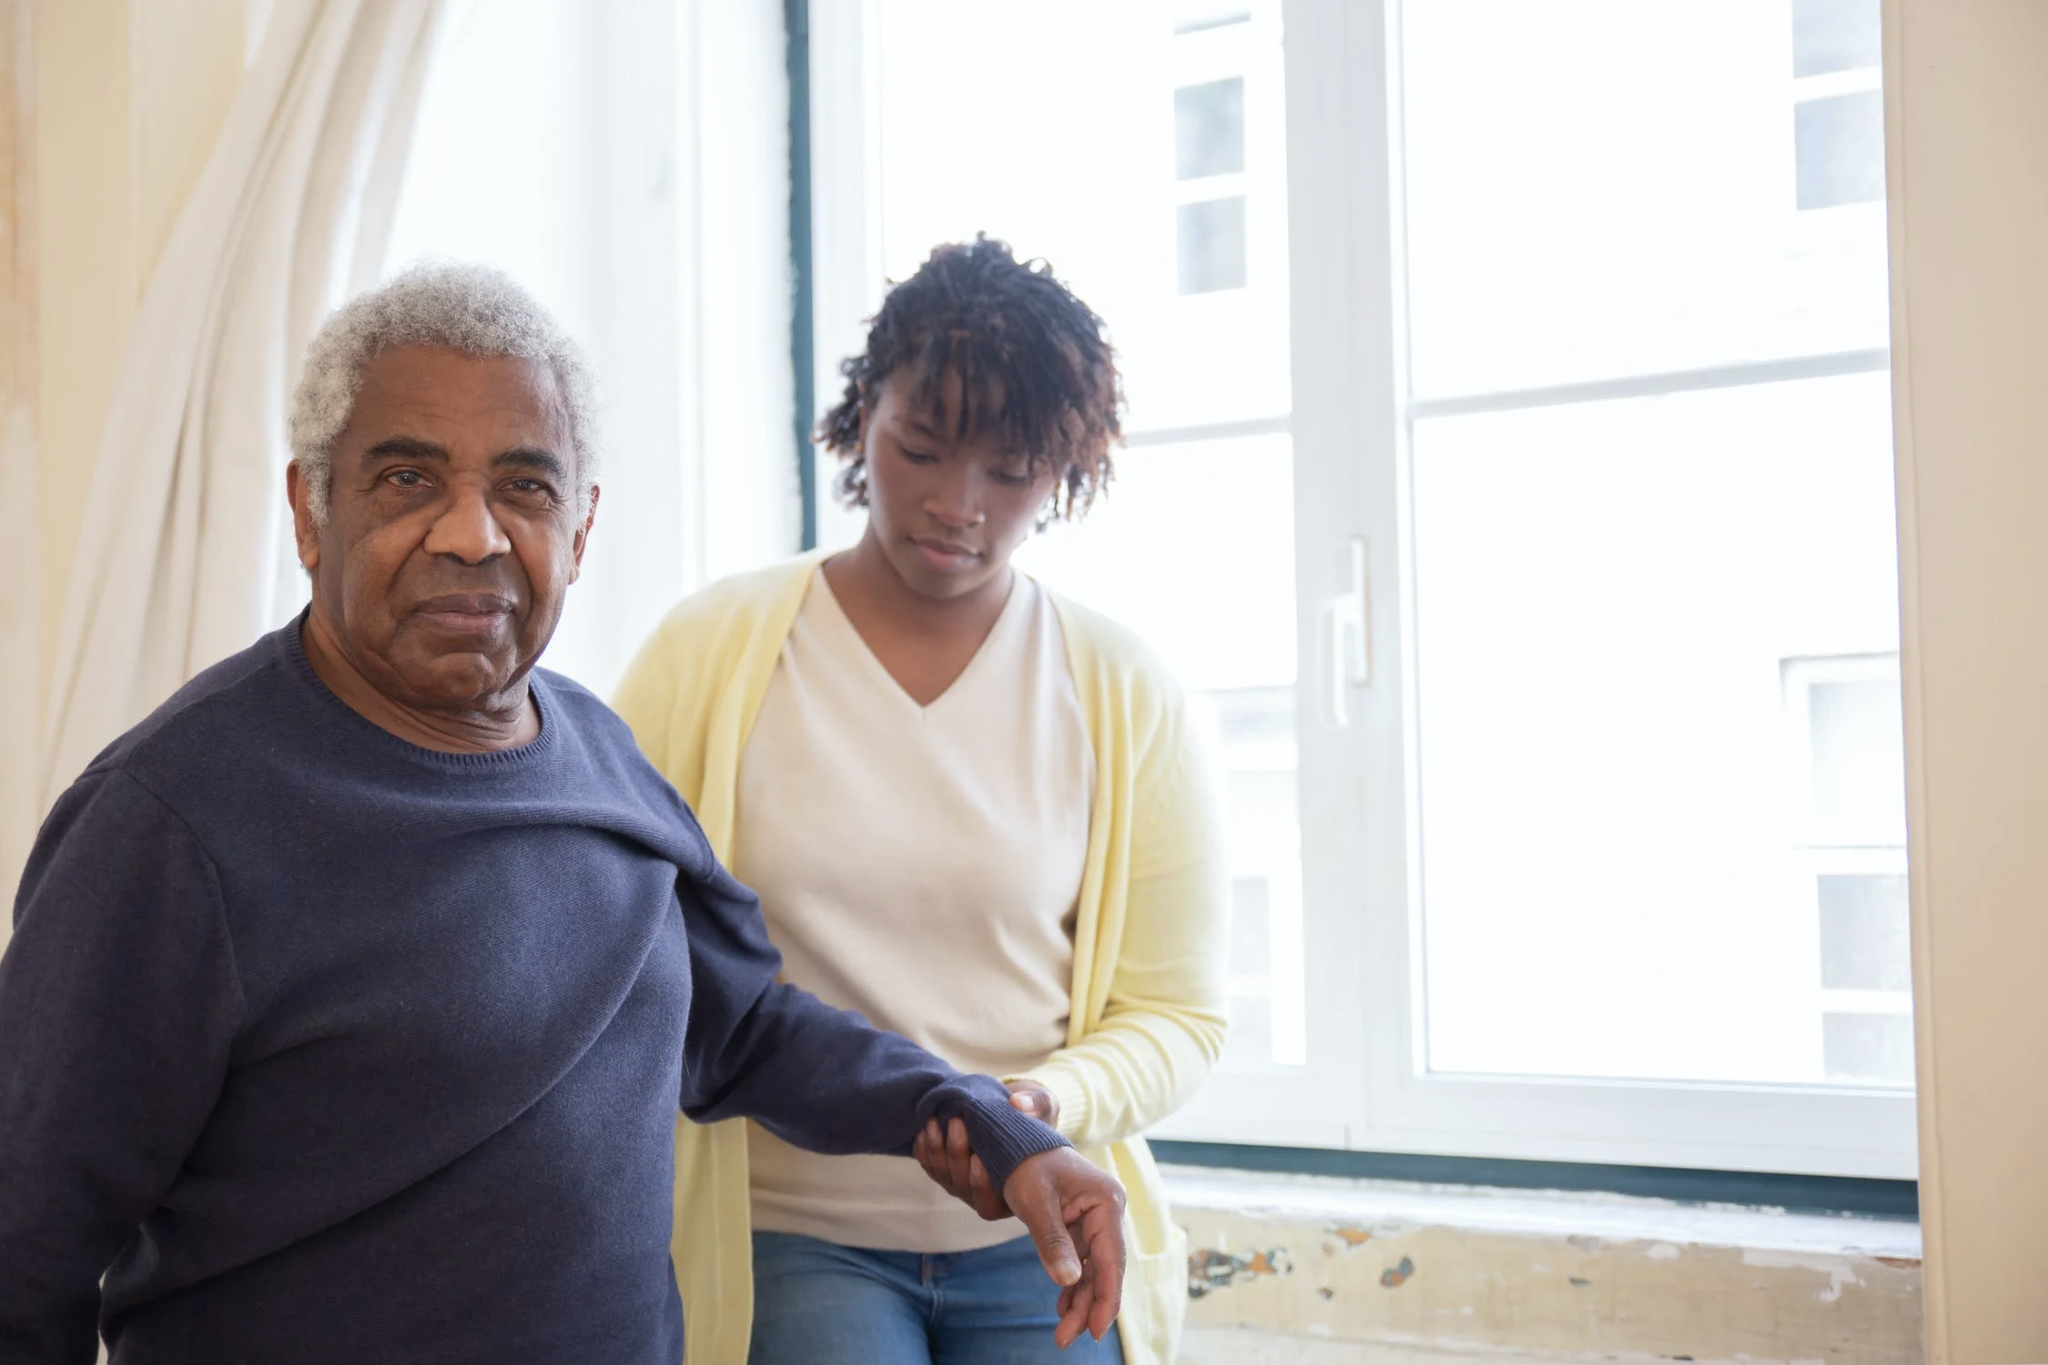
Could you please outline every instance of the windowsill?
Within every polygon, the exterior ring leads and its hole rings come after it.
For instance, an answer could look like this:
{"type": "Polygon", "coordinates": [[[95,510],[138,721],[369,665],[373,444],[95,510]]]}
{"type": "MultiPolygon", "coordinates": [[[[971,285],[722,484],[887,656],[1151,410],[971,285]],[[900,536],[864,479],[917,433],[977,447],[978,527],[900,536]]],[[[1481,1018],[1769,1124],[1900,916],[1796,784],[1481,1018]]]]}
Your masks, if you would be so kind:
{"type": "Polygon", "coordinates": [[[1913,1180],[1779,1174],[1496,1158],[1484,1158],[1157,1139],[1150,1146],[1161,1165],[1212,1168],[1220,1172],[1299,1174],[1384,1183],[1396,1189],[1417,1186],[1548,1193],[1573,1192],[1636,1197],[1696,1206],[1751,1207],[1827,1215],[1850,1214],[1911,1221],[1917,1217],[1917,1187],[1913,1180]]]}
{"type": "Polygon", "coordinates": [[[1852,1358],[1873,1365],[1920,1361],[1920,1230],[1914,1221],[1806,1214],[1595,1193],[1533,1192],[1170,1166],[1163,1169],[1177,1218],[1191,1238],[1191,1358],[1227,1359],[1256,1340],[1258,1359],[1349,1359],[1326,1345],[1296,1356],[1272,1344],[1299,1338],[1380,1346],[1611,1354],[1632,1351],[1678,1358],[1788,1360],[1852,1358]]]}

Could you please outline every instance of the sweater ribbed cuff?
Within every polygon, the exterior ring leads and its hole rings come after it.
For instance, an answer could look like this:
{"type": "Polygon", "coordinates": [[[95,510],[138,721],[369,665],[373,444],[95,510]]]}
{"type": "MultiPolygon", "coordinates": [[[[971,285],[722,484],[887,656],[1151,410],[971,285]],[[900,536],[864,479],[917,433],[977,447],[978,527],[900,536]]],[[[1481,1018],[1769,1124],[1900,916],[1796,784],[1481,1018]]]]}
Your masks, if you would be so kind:
{"type": "Polygon", "coordinates": [[[959,1114],[966,1124],[972,1150],[982,1161],[996,1190],[1001,1192],[1018,1166],[1036,1154],[1072,1145],[1052,1128],[1016,1109],[1005,1100],[998,1102],[975,1096],[959,1114]]]}

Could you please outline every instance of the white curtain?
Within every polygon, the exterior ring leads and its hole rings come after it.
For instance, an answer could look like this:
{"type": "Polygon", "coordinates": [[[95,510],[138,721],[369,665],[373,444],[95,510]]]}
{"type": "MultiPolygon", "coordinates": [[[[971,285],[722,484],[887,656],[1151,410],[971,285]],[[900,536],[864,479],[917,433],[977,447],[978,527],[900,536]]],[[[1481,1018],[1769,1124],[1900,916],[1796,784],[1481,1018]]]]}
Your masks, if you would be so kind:
{"type": "Polygon", "coordinates": [[[47,806],[97,752],[197,672],[282,622],[303,598],[283,490],[286,404],[305,343],[327,311],[378,277],[422,84],[444,0],[277,0],[260,48],[146,289],[126,350],[99,450],[53,670],[40,783],[47,806]]]}

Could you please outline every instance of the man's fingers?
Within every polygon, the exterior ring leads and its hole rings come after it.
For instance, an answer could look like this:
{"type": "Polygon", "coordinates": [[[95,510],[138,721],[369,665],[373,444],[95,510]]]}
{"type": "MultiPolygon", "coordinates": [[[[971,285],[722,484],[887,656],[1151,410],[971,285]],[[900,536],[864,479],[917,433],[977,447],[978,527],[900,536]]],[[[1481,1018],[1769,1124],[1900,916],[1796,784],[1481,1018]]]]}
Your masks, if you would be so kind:
{"type": "Polygon", "coordinates": [[[1063,1287],[1076,1285],[1082,1277],[1082,1265],[1061,1213],[1059,1194],[1042,1169],[1045,1162],[1056,1157],[1059,1153],[1043,1153],[1028,1160],[1013,1176],[1005,1194],[1012,1211],[1024,1221],[1031,1234],[1045,1270],[1055,1283],[1063,1287]]]}
{"type": "Polygon", "coordinates": [[[1097,1204],[1084,1212],[1079,1229],[1089,1257],[1089,1284],[1093,1300],[1088,1312],[1088,1331],[1099,1341],[1107,1334],[1117,1317],[1124,1285],[1125,1268],[1120,1210],[1111,1204],[1097,1204]]]}
{"type": "Polygon", "coordinates": [[[1092,1271],[1079,1282],[1062,1290],[1057,1303],[1058,1319],[1055,1330],[1055,1343],[1061,1349],[1065,1349],[1079,1339],[1083,1332],[1091,1329],[1091,1319],[1095,1301],[1092,1271]]]}

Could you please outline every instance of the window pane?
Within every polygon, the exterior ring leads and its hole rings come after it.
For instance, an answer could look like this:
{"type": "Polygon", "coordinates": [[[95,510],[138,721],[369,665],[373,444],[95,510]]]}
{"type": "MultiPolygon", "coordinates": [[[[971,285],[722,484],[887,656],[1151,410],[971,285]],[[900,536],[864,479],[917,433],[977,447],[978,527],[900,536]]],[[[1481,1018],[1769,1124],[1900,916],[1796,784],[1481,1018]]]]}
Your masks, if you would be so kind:
{"type": "Polygon", "coordinates": [[[875,0],[878,209],[883,272],[902,279],[940,242],[969,239],[979,230],[1009,240],[1022,255],[1044,257],[1107,321],[1123,362],[1133,431],[1282,416],[1291,406],[1284,96],[1277,0],[1231,5],[1174,5],[1165,0],[979,0],[875,0]]]}
{"type": "Polygon", "coordinates": [[[1231,79],[1187,87],[1175,91],[1177,178],[1184,180],[1243,171],[1244,167],[1243,79],[1231,79]]]}
{"type": "Polygon", "coordinates": [[[1185,34],[1233,24],[1248,22],[1252,16],[1252,6],[1243,0],[1173,0],[1171,11],[1176,34],[1185,34]]]}
{"type": "Polygon", "coordinates": [[[1807,689],[1808,732],[1813,770],[1813,844],[1820,846],[1899,847],[1905,843],[1904,770],[1901,691],[1896,675],[1890,678],[1815,682],[1807,689]]]}
{"type": "Polygon", "coordinates": [[[1822,984],[1829,989],[1868,991],[1907,991],[1911,990],[1907,882],[1903,875],[1837,875],[1822,875],[1817,879],[1822,949],[1822,984]]]}
{"type": "Polygon", "coordinates": [[[1884,193],[1884,158],[1881,93],[1866,91],[1800,102],[1795,109],[1798,208],[1808,210],[1882,200],[1884,193]]]}
{"type": "Polygon", "coordinates": [[[1288,434],[1203,437],[1184,429],[1287,415],[1291,406],[1284,97],[1278,0],[977,0],[869,0],[874,23],[875,175],[870,187],[885,273],[901,279],[937,244],[985,231],[1049,262],[1104,317],[1123,368],[1134,446],[1118,453],[1115,485],[1080,526],[1056,525],[1019,553],[1019,566],[1134,629],[1178,672],[1223,767],[1233,914],[1229,994],[1234,1023],[1225,1068],[1269,1069],[1304,1065],[1307,1057],[1297,759],[1293,444],[1288,434]]]}
{"type": "Polygon", "coordinates": [[[1183,295],[1242,288],[1246,282],[1245,202],[1242,196],[1183,205],[1178,209],[1179,292],[1183,295]]]}
{"type": "Polygon", "coordinates": [[[1544,0],[1435,0],[1402,8],[1404,166],[1413,386],[1420,397],[1497,391],[1887,345],[1888,338],[1882,162],[1865,91],[1837,109],[1792,79],[1796,31],[1781,0],[1544,0]],[[1800,213],[1808,197],[1842,207],[1828,214],[1800,213]]]}
{"type": "Polygon", "coordinates": [[[1055,525],[1020,552],[1017,562],[1036,576],[1138,630],[1182,679],[1222,767],[1233,898],[1231,993],[1233,1029],[1228,1065],[1265,1067],[1300,1065],[1307,1060],[1297,775],[1292,442],[1285,434],[1142,447],[1121,453],[1112,493],[1079,526],[1055,525]]]}
{"type": "Polygon", "coordinates": [[[1914,1051],[1910,1016],[1899,1014],[1866,1014],[1832,1013],[1823,1017],[1826,1080],[1832,1082],[1909,1088],[1913,1082],[1914,1051]]]}
{"type": "Polygon", "coordinates": [[[1879,0],[1792,0],[1794,75],[1804,77],[1878,66],[1881,61],[1881,14],[1879,0]]]}
{"type": "Polygon", "coordinates": [[[1834,1031],[1822,1021],[1828,958],[1889,962],[1881,912],[1853,909],[1843,886],[1815,882],[1816,829],[1880,842],[1900,835],[1896,684],[1867,681],[1876,664],[1834,665],[1835,658],[1877,659],[1897,651],[1896,559],[1886,377],[1880,374],[1419,421],[1414,434],[1414,530],[1423,910],[1429,1065],[1443,1071],[1818,1084],[1841,1076],[1834,1031]]]}

